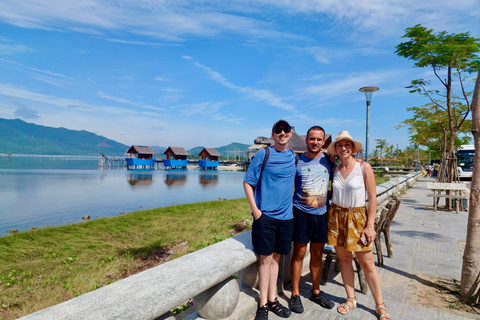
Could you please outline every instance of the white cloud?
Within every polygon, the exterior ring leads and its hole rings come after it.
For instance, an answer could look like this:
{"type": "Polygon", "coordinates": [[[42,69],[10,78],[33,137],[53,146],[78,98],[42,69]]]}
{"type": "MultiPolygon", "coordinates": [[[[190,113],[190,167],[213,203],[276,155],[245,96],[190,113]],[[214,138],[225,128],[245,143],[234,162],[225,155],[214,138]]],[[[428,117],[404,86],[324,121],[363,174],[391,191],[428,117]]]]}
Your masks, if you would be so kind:
{"type": "Polygon", "coordinates": [[[156,111],[165,111],[165,109],[163,108],[161,108],[153,106],[145,105],[143,105],[139,107],[142,107],[140,108],[148,109],[156,111]]]}
{"type": "Polygon", "coordinates": [[[86,106],[82,101],[70,99],[66,99],[44,94],[34,92],[11,85],[10,84],[0,83],[0,94],[3,95],[16,98],[20,98],[31,101],[45,103],[57,106],[63,108],[67,108],[71,106],[86,106]]]}
{"type": "Polygon", "coordinates": [[[201,69],[205,71],[209,74],[212,79],[221,85],[229,89],[242,94],[246,96],[247,98],[265,102],[271,106],[285,110],[290,111],[294,111],[294,106],[290,104],[283,102],[281,97],[279,97],[272,93],[267,90],[261,89],[253,89],[255,88],[237,86],[229,81],[220,73],[215,71],[208,67],[197,62],[194,62],[194,65],[201,69]]]}
{"type": "Polygon", "coordinates": [[[182,89],[168,88],[162,88],[161,91],[168,92],[180,92],[184,91],[182,89]]]}
{"type": "Polygon", "coordinates": [[[226,2],[212,3],[201,1],[194,3],[182,1],[170,1],[152,2],[147,0],[131,2],[112,1],[108,2],[91,0],[83,1],[58,1],[26,0],[20,4],[14,0],[5,0],[0,3],[0,20],[24,28],[33,28],[64,31],[65,30],[86,33],[99,36],[108,41],[113,41],[144,45],[153,43],[142,41],[136,42],[107,36],[112,33],[124,33],[133,34],[175,42],[183,42],[191,36],[211,37],[221,34],[247,35],[257,38],[295,39],[300,36],[275,30],[271,22],[256,19],[237,13],[242,3],[234,1],[230,4],[226,2]]]}
{"type": "Polygon", "coordinates": [[[219,110],[223,105],[224,104],[219,102],[215,103],[209,102],[203,102],[205,103],[200,103],[187,106],[183,106],[180,115],[183,116],[189,116],[187,117],[198,115],[209,115],[217,113],[219,110]]]}
{"type": "MultiPolygon", "coordinates": [[[[394,86],[402,90],[405,90],[400,80],[408,78],[408,74],[412,70],[394,69],[392,70],[381,70],[363,73],[352,72],[348,73],[323,74],[309,80],[309,84],[298,90],[298,94],[294,97],[299,100],[306,99],[310,99],[316,96],[327,102],[331,99],[341,99],[342,96],[348,96],[348,99],[352,99],[349,94],[354,90],[355,92],[366,84],[380,87],[384,85],[388,87],[392,87],[392,79],[396,79],[394,86]],[[311,84],[314,82],[318,82],[320,84],[311,84]]],[[[385,94],[383,88],[380,92],[374,94],[385,94]]],[[[394,93],[391,89],[389,93],[394,93]]]]}
{"type": "Polygon", "coordinates": [[[58,79],[44,75],[40,74],[32,74],[31,77],[35,79],[52,85],[60,87],[64,87],[66,84],[67,83],[63,80],[58,79]]]}
{"type": "MultiPolygon", "coordinates": [[[[327,0],[298,0],[294,1],[264,0],[209,0],[197,1],[167,0],[155,2],[150,0],[126,1],[110,1],[88,0],[83,1],[3,0],[0,4],[0,20],[23,28],[35,28],[52,30],[81,32],[99,36],[105,40],[138,45],[159,45],[150,41],[122,39],[122,34],[138,35],[167,42],[179,43],[187,41],[192,37],[212,37],[229,34],[246,37],[250,41],[254,39],[273,39],[310,41],[307,36],[288,31],[270,17],[280,10],[291,16],[297,15],[314,23],[320,14],[330,20],[330,28],[321,32],[334,32],[353,41],[358,33],[372,33],[376,38],[398,36],[402,34],[405,27],[420,23],[439,30],[447,28],[455,32],[476,29],[480,8],[476,0],[465,0],[458,3],[448,0],[426,1],[406,0],[402,1],[388,0],[373,0],[369,1],[347,0],[341,1],[327,0]]],[[[4,50],[24,50],[27,48],[11,46],[4,50]]]]}
{"type": "Polygon", "coordinates": [[[109,95],[103,92],[97,92],[97,95],[102,98],[120,103],[127,104],[136,105],[136,103],[123,98],[121,98],[109,95]]]}
{"type": "Polygon", "coordinates": [[[418,23],[429,26],[436,29],[443,30],[447,27],[463,30],[473,30],[478,26],[476,22],[480,12],[478,1],[470,0],[459,2],[453,2],[449,0],[426,1],[408,0],[401,1],[389,0],[374,0],[368,1],[346,0],[342,1],[330,0],[302,0],[288,1],[266,0],[254,1],[246,1],[253,6],[259,3],[278,7],[291,13],[311,14],[324,14],[333,19],[335,28],[341,28],[359,32],[372,32],[376,34],[394,34],[403,33],[403,29],[407,26],[412,26],[418,23]]]}
{"type": "MultiPolygon", "coordinates": [[[[98,36],[96,38],[111,42],[118,43],[134,45],[140,45],[157,47],[160,46],[164,46],[168,44],[154,42],[140,41],[126,40],[122,39],[118,39],[102,37],[98,36]]],[[[171,45],[173,44],[169,44],[167,45],[171,45]]]]}
{"type": "MultiPolygon", "coordinates": [[[[64,127],[74,130],[85,130],[96,133],[126,144],[138,144],[153,145],[154,140],[160,145],[170,145],[172,141],[188,148],[213,142],[218,140],[231,142],[238,139],[237,133],[231,133],[218,128],[233,123],[239,123],[243,119],[228,113],[221,113],[222,103],[209,102],[191,105],[181,105],[176,108],[182,113],[181,117],[171,117],[164,109],[148,105],[126,108],[90,103],[74,99],[69,99],[33,92],[10,84],[0,83],[0,96],[8,97],[16,107],[11,112],[13,116],[39,120],[34,123],[55,127],[64,127]],[[161,123],[162,133],[161,137],[151,130],[153,128],[158,128],[161,123]],[[28,104],[36,105],[35,109],[27,107],[28,104]],[[219,135],[219,131],[226,134],[219,135]],[[206,136],[212,137],[209,141],[206,136]]],[[[104,97],[117,98],[101,93],[104,97]]]]}
{"type": "Polygon", "coordinates": [[[169,79],[159,76],[158,76],[153,79],[156,81],[162,81],[160,82],[170,81],[169,79]]]}
{"type": "Polygon", "coordinates": [[[10,39],[3,36],[0,36],[0,54],[10,55],[10,54],[30,52],[34,52],[34,50],[24,45],[15,43],[11,40],[10,39]]]}
{"type": "Polygon", "coordinates": [[[0,62],[3,62],[5,66],[24,73],[28,74],[30,77],[42,82],[59,87],[63,87],[69,84],[73,78],[68,76],[50,71],[32,67],[22,64],[12,60],[2,59],[0,57],[0,62]]]}

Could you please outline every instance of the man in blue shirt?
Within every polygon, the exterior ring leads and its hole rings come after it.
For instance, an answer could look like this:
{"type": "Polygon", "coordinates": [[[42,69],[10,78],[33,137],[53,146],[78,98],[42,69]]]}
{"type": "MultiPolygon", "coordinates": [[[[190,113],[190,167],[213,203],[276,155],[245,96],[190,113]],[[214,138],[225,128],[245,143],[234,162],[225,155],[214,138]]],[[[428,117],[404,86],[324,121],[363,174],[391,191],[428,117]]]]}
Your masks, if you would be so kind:
{"type": "Polygon", "coordinates": [[[258,272],[260,300],[255,320],[268,320],[268,311],[272,311],[277,315],[284,318],[291,316],[291,311],[280,304],[277,298],[277,281],[279,270],[279,262],[282,255],[286,255],[290,253],[293,228],[292,197],[295,174],[295,155],[288,147],[288,143],[292,135],[292,128],[286,120],[280,120],[272,127],[272,137],[275,143],[269,150],[268,161],[263,168],[263,164],[266,153],[265,149],[258,151],[253,158],[244,178],[243,186],[254,220],[252,227],[252,241],[255,252],[260,255],[258,272]]]}
{"type": "Polygon", "coordinates": [[[328,208],[328,189],[331,167],[327,158],[321,150],[325,142],[325,130],[319,126],[313,126],[307,132],[306,142],[307,146],[307,152],[300,156],[296,167],[295,190],[293,199],[294,229],[293,241],[295,245],[291,263],[292,285],[291,299],[288,306],[293,312],[300,313],[304,311],[299,293],[299,283],[303,267],[303,262],[308,243],[310,242],[310,272],[312,279],[312,293],[309,299],[325,308],[330,309],[334,307],[333,301],[329,300],[324,293],[320,291],[320,283],[322,264],[322,258],[324,246],[327,241],[327,217],[326,213],[328,208]]]}

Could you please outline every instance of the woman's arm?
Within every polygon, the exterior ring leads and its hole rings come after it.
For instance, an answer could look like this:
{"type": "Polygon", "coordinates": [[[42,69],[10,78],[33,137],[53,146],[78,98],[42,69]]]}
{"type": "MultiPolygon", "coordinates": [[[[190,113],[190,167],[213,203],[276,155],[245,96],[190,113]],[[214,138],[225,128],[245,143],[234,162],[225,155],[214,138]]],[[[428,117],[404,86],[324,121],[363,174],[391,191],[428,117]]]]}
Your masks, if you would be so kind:
{"type": "Polygon", "coordinates": [[[375,233],[374,225],[376,217],[377,206],[376,187],[375,176],[372,168],[370,164],[365,162],[364,165],[366,175],[366,179],[365,184],[368,197],[367,219],[367,223],[363,233],[367,236],[368,241],[370,242],[374,240],[376,236],[376,231],[375,233]]]}

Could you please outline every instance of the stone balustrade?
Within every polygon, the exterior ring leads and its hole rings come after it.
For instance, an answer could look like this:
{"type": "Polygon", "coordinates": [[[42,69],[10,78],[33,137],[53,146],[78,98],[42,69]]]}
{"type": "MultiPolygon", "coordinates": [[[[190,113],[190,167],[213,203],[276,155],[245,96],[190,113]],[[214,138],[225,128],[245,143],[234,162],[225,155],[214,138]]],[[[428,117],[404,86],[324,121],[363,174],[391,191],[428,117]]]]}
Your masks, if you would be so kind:
{"type": "MultiPolygon", "coordinates": [[[[235,320],[252,318],[256,310],[258,293],[255,289],[257,282],[257,257],[253,251],[250,232],[244,233],[189,254],[147,270],[67,301],[20,318],[24,320],[58,320],[62,319],[81,320],[87,319],[102,320],[144,319],[171,320],[176,319],[169,311],[184,303],[192,297],[196,310],[184,320],[205,319],[215,320],[220,319],[235,320]]],[[[379,208],[391,197],[415,182],[421,173],[411,173],[377,186],[377,201],[379,208]]],[[[290,282],[290,256],[284,256],[281,261],[279,281],[279,291],[283,290],[283,284],[290,282]]],[[[308,271],[308,261],[304,265],[308,271]]]]}

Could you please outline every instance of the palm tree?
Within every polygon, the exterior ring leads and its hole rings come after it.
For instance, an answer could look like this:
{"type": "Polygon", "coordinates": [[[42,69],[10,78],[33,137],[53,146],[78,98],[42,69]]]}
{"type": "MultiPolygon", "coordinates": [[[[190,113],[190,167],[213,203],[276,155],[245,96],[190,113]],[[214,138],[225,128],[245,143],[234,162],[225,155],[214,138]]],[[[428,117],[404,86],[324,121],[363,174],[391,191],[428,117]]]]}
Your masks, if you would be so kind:
{"type": "Polygon", "coordinates": [[[386,141],[386,139],[376,139],[374,140],[378,142],[377,143],[376,148],[381,150],[380,151],[381,165],[383,164],[382,162],[383,150],[387,144],[386,141]]]}

